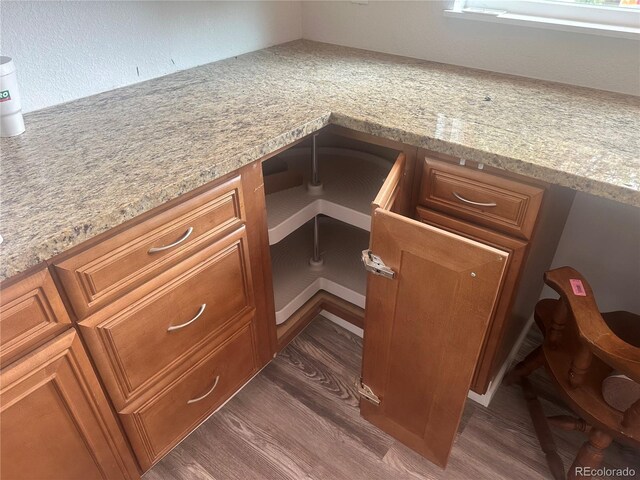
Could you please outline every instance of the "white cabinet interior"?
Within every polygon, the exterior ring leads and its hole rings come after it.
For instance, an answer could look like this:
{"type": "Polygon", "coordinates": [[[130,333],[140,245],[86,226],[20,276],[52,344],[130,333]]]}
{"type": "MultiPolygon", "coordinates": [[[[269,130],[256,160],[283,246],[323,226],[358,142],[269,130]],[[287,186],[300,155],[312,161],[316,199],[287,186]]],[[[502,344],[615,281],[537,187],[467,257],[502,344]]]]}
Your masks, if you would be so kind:
{"type": "Polygon", "coordinates": [[[263,163],[265,183],[268,228],[272,267],[276,324],[282,326],[297,311],[322,289],[360,308],[365,308],[366,272],[361,263],[361,252],[368,247],[371,221],[371,203],[384,182],[398,153],[391,149],[373,145],[326,132],[321,133],[263,163]],[[316,181],[314,186],[314,154],[316,159],[316,181]]]}
{"type": "Polygon", "coordinates": [[[389,172],[391,165],[387,160],[375,155],[352,149],[324,147],[318,147],[319,177],[322,186],[316,190],[307,188],[311,178],[311,148],[291,148],[276,157],[289,172],[299,172],[302,176],[302,184],[267,195],[266,200],[268,217],[269,245],[274,245],[317,215],[323,214],[370,232],[370,220],[371,203],[389,172]]]}
{"type": "Polygon", "coordinates": [[[369,246],[369,232],[325,216],[320,216],[318,220],[319,224],[319,244],[322,263],[316,267],[309,262],[313,255],[314,243],[314,229],[313,220],[306,223],[271,248],[271,253],[276,316],[276,324],[281,324],[320,290],[327,291],[362,308],[365,306],[366,281],[366,272],[361,263],[361,252],[369,246]]]}

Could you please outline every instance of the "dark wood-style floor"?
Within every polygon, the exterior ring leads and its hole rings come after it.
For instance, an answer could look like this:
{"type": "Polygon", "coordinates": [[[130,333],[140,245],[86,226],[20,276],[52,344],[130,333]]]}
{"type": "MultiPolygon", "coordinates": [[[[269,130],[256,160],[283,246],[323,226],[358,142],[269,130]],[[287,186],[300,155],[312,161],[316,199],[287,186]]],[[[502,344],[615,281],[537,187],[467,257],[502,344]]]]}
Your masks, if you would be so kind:
{"type": "MultiPolygon", "coordinates": [[[[354,382],[360,371],[362,339],[319,316],[314,322],[285,349],[231,401],[202,425],[145,475],[143,480],[318,479],[390,480],[403,479],[549,479],[544,458],[539,448],[519,387],[500,387],[489,409],[469,401],[447,469],[443,471],[360,418],[354,382]]],[[[584,438],[581,434],[560,432],[555,439],[567,466],[584,438]]],[[[536,373],[533,379],[540,388],[544,406],[549,414],[564,411],[543,374],[536,373]]],[[[636,459],[615,444],[607,453],[607,466],[627,466],[636,459]]],[[[520,354],[526,354],[540,338],[534,332],[528,336],[520,354]]]]}

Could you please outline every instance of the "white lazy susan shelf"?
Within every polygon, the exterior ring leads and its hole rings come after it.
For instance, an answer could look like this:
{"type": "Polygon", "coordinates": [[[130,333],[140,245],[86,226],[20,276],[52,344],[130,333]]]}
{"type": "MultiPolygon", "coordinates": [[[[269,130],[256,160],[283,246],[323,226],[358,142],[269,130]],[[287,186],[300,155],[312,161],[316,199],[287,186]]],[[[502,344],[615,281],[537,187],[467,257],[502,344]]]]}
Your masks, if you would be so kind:
{"type": "Polygon", "coordinates": [[[370,217],[371,203],[382,185],[392,166],[390,162],[375,155],[350,149],[321,147],[319,151],[319,177],[322,184],[322,192],[314,193],[306,188],[311,176],[311,148],[293,148],[280,154],[278,158],[286,163],[289,170],[298,171],[303,174],[304,180],[302,185],[267,195],[266,199],[269,239],[270,246],[276,244],[317,215],[323,214],[370,232],[370,217]]]}
{"type": "Polygon", "coordinates": [[[307,223],[275,245],[271,246],[271,251],[276,317],[276,322],[279,326],[320,290],[324,290],[363,308],[365,304],[366,284],[366,272],[361,263],[361,251],[368,248],[369,232],[328,217],[319,217],[319,243],[323,265],[314,268],[308,263],[313,254],[313,221],[307,223]]]}

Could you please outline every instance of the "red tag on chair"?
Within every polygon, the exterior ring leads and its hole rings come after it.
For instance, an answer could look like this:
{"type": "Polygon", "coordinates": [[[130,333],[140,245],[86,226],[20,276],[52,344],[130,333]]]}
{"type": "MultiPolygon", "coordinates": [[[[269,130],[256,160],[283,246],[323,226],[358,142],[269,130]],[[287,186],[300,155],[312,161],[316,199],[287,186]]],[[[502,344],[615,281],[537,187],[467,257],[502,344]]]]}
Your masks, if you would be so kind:
{"type": "Polygon", "coordinates": [[[570,279],[570,284],[574,295],[579,296],[586,296],[586,292],[583,284],[581,280],[579,279],[570,279]]]}

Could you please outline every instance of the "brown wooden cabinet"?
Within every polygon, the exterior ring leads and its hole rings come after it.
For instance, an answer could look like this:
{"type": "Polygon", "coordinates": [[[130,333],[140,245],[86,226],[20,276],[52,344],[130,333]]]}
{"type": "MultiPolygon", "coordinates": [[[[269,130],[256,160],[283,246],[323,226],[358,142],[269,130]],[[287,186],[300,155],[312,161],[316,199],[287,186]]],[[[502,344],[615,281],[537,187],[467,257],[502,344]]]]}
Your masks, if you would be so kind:
{"type": "Polygon", "coordinates": [[[237,331],[222,345],[195,364],[186,372],[165,388],[129,405],[119,413],[137,456],[145,471],[196,427],[256,373],[258,366],[255,352],[253,335],[249,324],[245,324],[241,329],[237,331]]]}
{"type": "Polygon", "coordinates": [[[110,406],[97,378],[46,266],[42,265],[2,283],[0,303],[0,347],[2,362],[0,376],[0,477],[7,480],[22,479],[128,479],[139,478],[138,468],[110,406]]]}
{"type": "Polygon", "coordinates": [[[4,369],[0,374],[1,389],[0,394],[1,413],[0,420],[1,454],[0,473],[3,480],[58,480],[62,478],[73,480],[103,479],[110,480],[139,478],[136,466],[82,346],[75,330],[71,329],[4,369]]]}
{"type": "Polygon", "coordinates": [[[123,295],[148,281],[230,230],[240,227],[246,219],[241,174],[237,174],[217,182],[208,188],[164,205],[128,223],[63,254],[53,262],[55,271],[63,286],[77,318],[82,319],[108,305],[123,295]]]}
{"type": "Polygon", "coordinates": [[[426,207],[446,213],[508,234],[527,239],[531,237],[538,215],[544,194],[544,188],[512,179],[487,173],[483,170],[467,168],[424,155],[424,159],[418,203],[426,207]]]}
{"type": "Polygon", "coordinates": [[[400,156],[374,203],[369,260],[365,258],[373,272],[368,277],[361,390],[364,394],[360,404],[362,416],[440,466],[446,465],[484,338],[506,276],[509,253],[490,246],[420,222],[394,212],[403,193],[400,183],[405,170],[404,157],[400,156]]]}
{"type": "Polygon", "coordinates": [[[170,202],[53,259],[52,266],[75,313],[78,327],[128,435],[140,465],[146,470],[164,455],[271,359],[275,350],[275,320],[265,288],[264,249],[268,249],[262,177],[259,163],[254,163],[170,202]]]}
{"type": "Polygon", "coordinates": [[[373,203],[369,251],[363,252],[363,261],[370,272],[367,279],[362,377],[359,384],[361,414],[374,424],[439,465],[445,467],[454,440],[469,390],[484,394],[495,379],[524,328],[542,288],[542,272],[549,267],[573,195],[552,190],[548,185],[477,164],[409,147],[399,143],[333,126],[329,132],[359,141],[390,148],[397,152],[397,159],[373,203]],[[542,223],[548,246],[536,235],[542,223]]]}
{"type": "Polygon", "coordinates": [[[551,186],[542,182],[472,162],[437,155],[420,149],[415,171],[418,187],[416,217],[425,223],[502,250],[509,253],[505,277],[496,306],[490,320],[471,386],[476,393],[485,394],[493,385],[494,380],[504,369],[519,337],[526,328],[543,285],[543,272],[549,268],[573,198],[573,192],[551,186]]]}
{"type": "MultiPolygon", "coordinates": [[[[72,325],[76,323],[143,471],[150,467],[231,396],[274,356],[277,341],[263,179],[260,162],[255,162],[58,255],[48,263],[55,278],[44,267],[29,276],[4,283],[0,327],[2,378],[2,478],[135,478],[139,473],[119,426],[72,325]]],[[[373,204],[370,244],[362,257],[371,272],[367,278],[361,408],[362,416],[437,464],[445,467],[469,389],[484,393],[521,332],[542,287],[542,273],[549,265],[573,196],[551,192],[547,186],[471,165],[465,167],[410,146],[337,127],[326,129],[338,145],[384,155],[383,161],[397,159],[373,204]],[[547,242],[535,240],[542,223],[547,242]]],[[[279,341],[282,347],[326,301],[358,326],[362,310],[343,300],[339,304],[321,292],[297,312],[298,326],[284,331],[279,341]]]]}
{"type": "Polygon", "coordinates": [[[138,292],[127,295],[79,323],[80,331],[87,343],[115,407],[121,409],[134,398],[161,383],[165,383],[178,376],[220,342],[241,323],[255,316],[255,304],[248,259],[247,234],[243,227],[190,257],[145,285],[143,289],[146,294],[140,298],[138,292]]]}
{"type": "Polygon", "coordinates": [[[32,272],[11,279],[2,283],[0,304],[0,367],[4,367],[47,340],[71,326],[71,321],[60,298],[50,275],[45,266],[39,266],[32,272]]]}

